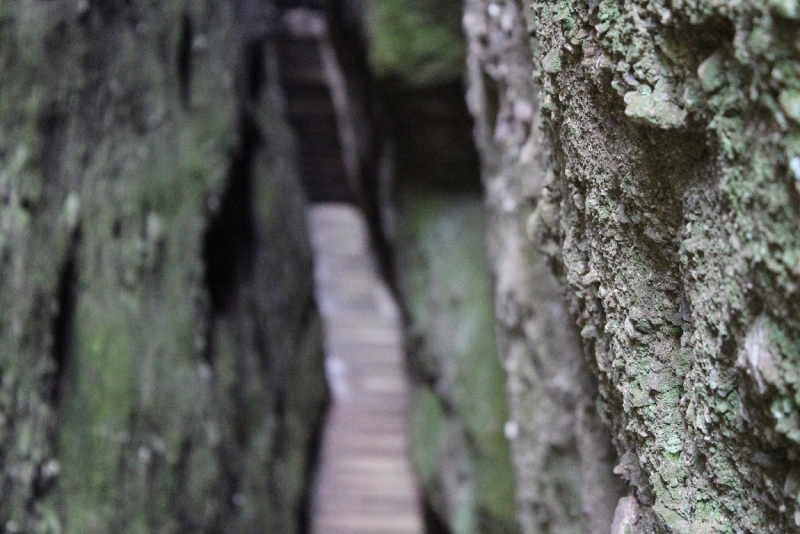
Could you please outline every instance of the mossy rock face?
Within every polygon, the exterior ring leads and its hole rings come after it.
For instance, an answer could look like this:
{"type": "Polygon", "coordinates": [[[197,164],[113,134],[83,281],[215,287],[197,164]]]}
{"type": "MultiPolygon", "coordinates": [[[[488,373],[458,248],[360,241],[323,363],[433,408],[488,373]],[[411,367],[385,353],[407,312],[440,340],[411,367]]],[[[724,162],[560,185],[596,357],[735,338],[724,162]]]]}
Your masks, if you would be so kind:
{"type": "Polygon", "coordinates": [[[0,8],[0,64],[8,80],[0,88],[0,222],[1,384],[0,450],[4,459],[0,524],[5,532],[57,533],[214,531],[225,532],[296,532],[306,479],[305,454],[325,399],[320,330],[312,295],[310,258],[290,139],[265,90],[263,101],[246,103],[236,88],[240,70],[234,6],[212,1],[167,2],[154,6],[56,2],[4,2],[0,8]]]}
{"type": "Polygon", "coordinates": [[[389,79],[402,84],[415,87],[439,85],[461,80],[464,67],[465,49],[461,26],[461,3],[453,0],[368,0],[364,4],[364,19],[370,43],[369,54],[372,67],[378,78],[389,79]]]}
{"type": "Polygon", "coordinates": [[[481,198],[478,160],[471,137],[472,125],[464,100],[462,81],[464,45],[460,27],[461,7],[448,2],[435,5],[424,2],[391,3],[380,0],[367,4],[368,15],[382,8],[386,19],[367,29],[371,32],[373,64],[389,52],[397,55],[376,66],[382,94],[393,129],[393,189],[397,194],[397,235],[390,235],[400,298],[408,317],[408,357],[413,379],[411,405],[412,458],[427,504],[439,522],[455,534],[518,532],[514,511],[514,482],[508,443],[502,432],[509,415],[502,370],[497,356],[493,303],[485,244],[486,230],[481,198]],[[453,54],[430,51],[430,58],[414,49],[413,39],[425,42],[426,25],[432,24],[453,44],[453,54]],[[388,51],[380,48],[380,38],[396,37],[388,51]],[[431,59],[443,59],[441,66],[431,59]],[[430,77],[429,69],[439,69],[430,77]]]}
{"type": "MultiPolygon", "coordinates": [[[[520,183],[526,184],[528,172],[540,172],[539,187],[523,193],[538,200],[527,226],[535,245],[550,254],[567,294],[587,361],[596,378],[601,415],[608,421],[621,459],[615,471],[623,477],[636,499],[620,501],[621,523],[643,532],[787,532],[797,530],[797,473],[799,452],[797,369],[800,330],[798,240],[800,202],[797,110],[798,64],[796,6],[794,2],[687,2],[668,6],[644,2],[555,2],[535,2],[526,12],[527,30],[534,38],[525,52],[539,102],[522,92],[496,107],[495,132],[517,131],[519,152],[507,151],[496,165],[519,165],[520,183]],[[545,135],[531,125],[526,116],[542,121],[545,135]]],[[[500,40],[502,28],[490,24],[486,41],[500,40]]],[[[508,61],[501,51],[486,63],[508,61]]],[[[497,21],[512,2],[500,2],[497,21]]]]}
{"type": "Polygon", "coordinates": [[[508,446],[502,430],[508,415],[502,372],[496,354],[493,320],[493,311],[484,244],[484,221],[480,197],[472,194],[406,189],[401,199],[402,232],[398,246],[398,265],[401,293],[409,314],[411,368],[415,381],[412,397],[412,447],[415,466],[432,507],[454,533],[484,532],[488,533],[515,532],[513,481],[508,446]]]}

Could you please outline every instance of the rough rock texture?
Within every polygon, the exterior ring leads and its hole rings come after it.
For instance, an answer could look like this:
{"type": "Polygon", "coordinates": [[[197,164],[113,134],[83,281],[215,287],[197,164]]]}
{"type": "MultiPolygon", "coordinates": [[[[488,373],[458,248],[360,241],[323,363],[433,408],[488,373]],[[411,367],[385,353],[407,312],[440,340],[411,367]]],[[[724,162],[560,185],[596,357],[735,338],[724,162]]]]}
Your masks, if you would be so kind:
{"type": "Polygon", "coordinates": [[[296,532],[302,520],[308,449],[325,400],[319,321],[312,296],[310,260],[289,137],[276,109],[277,93],[270,83],[271,53],[259,39],[262,30],[248,5],[238,8],[246,25],[237,24],[235,4],[200,0],[158,3],[37,1],[8,1],[0,5],[0,64],[6,78],[0,89],[0,385],[1,528],[8,533],[207,532],[296,532]],[[241,61],[243,43],[265,51],[241,61]]]}
{"type": "Polygon", "coordinates": [[[532,78],[530,41],[521,5],[517,1],[495,2],[472,0],[465,4],[464,28],[468,39],[468,103],[476,121],[475,138],[482,157],[489,236],[489,252],[493,267],[500,353],[507,375],[507,385],[511,408],[511,419],[506,426],[506,434],[512,443],[517,484],[517,514],[524,533],[589,532],[607,534],[623,485],[612,473],[616,458],[608,432],[595,411],[596,384],[584,360],[576,327],[567,310],[559,283],[548,268],[547,258],[526,236],[526,221],[540,199],[546,176],[546,162],[536,150],[541,142],[538,96],[532,78]]]}
{"type": "MultiPolygon", "coordinates": [[[[523,148],[505,164],[509,170],[519,166],[522,177],[543,172],[543,188],[527,228],[535,243],[552,256],[555,271],[568,288],[569,309],[577,320],[586,359],[597,381],[600,415],[608,421],[621,460],[615,471],[628,482],[631,496],[620,500],[613,526],[616,532],[794,532],[799,526],[800,425],[798,379],[800,248],[797,236],[800,229],[800,82],[796,42],[800,34],[800,11],[795,1],[749,2],[620,1],[537,2],[533,5],[528,27],[534,37],[528,69],[542,93],[515,94],[491,121],[502,142],[505,127],[522,129],[522,136],[533,136],[529,156],[523,148]],[[542,113],[546,138],[525,131],[525,117],[536,115],[542,113]],[[524,169],[529,157],[544,168],[524,169]]],[[[513,35],[503,24],[508,3],[493,3],[484,9],[500,17],[484,37],[491,46],[513,35]]]]}

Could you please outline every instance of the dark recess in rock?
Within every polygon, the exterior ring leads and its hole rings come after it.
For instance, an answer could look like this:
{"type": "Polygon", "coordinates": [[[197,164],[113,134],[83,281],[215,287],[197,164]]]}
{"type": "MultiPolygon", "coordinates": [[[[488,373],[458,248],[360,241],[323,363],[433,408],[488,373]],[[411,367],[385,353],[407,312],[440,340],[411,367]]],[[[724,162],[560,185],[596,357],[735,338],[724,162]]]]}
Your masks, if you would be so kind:
{"type": "Polygon", "coordinates": [[[218,211],[212,218],[204,240],[205,280],[211,299],[212,314],[226,311],[235,296],[235,288],[252,273],[252,256],[255,243],[255,234],[251,201],[252,187],[252,162],[255,149],[260,140],[257,125],[246,115],[241,118],[240,128],[241,144],[237,152],[232,155],[227,188],[219,201],[218,211]]]}
{"type": "MultiPolygon", "coordinates": [[[[315,485],[322,448],[325,422],[329,406],[327,404],[324,409],[320,410],[318,418],[312,422],[312,431],[305,452],[309,468],[305,471],[304,484],[305,489],[302,495],[298,501],[294,513],[297,519],[298,534],[310,534],[312,531],[312,509],[313,489],[315,485]]],[[[311,314],[307,312],[306,317],[310,318],[311,314]]],[[[313,309],[316,314],[316,306],[314,305],[313,309]]]]}
{"type": "Polygon", "coordinates": [[[466,108],[463,84],[459,81],[416,88],[408,87],[390,80],[381,83],[381,94],[385,103],[393,140],[396,144],[396,177],[403,186],[422,186],[430,189],[481,193],[481,188],[479,159],[472,138],[473,122],[466,108]]]}
{"type": "Polygon", "coordinates": [[[254,102],[258,100],[266,80],[265,58],[263,41],[251,41],[245,44],[243,53],[244,57],[247,97],[254,102]]]}
{"type": "Polygon", "coordinates": [[[452,534],[446,523],[433,508],[429,500],[425,499],[423,502],[423,519],[425,527],[425,534],[452,534]]]}
{"type": "Polygon", "coordinates": [[[177,58],[178,62],[177,66],[179,87],[181,102],[185,108],[189,107],[191,92],[192,64],[192,45],[194,38],[194,33],[192,20],[189,14],[185,13],[181,20],[181,27],[177,58]]]}
{"type": "Polygon", "coordinates": [[[80,230],[78,229],[74,232],[72,241],[58,279],[57,300],[57,314],[54,319],[52,329],[53,334],[52,357],[55,366],[53,373],[49,375],[49,380],[43,382],[42,396],[56,411],[59,405],[62,389],[66,387],[63,381],[64,372],[68,364],[70,350],[74,328],[74,318],[77,289],[76,256],[80,240],[80,230]]]}

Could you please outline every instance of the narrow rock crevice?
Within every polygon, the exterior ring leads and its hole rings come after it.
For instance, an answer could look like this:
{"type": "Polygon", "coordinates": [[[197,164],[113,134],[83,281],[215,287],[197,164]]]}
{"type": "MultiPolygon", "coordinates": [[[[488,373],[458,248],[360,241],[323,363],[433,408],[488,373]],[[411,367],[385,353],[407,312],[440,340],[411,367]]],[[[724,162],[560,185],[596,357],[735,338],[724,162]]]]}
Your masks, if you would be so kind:
{"type": "Polygon", "coordinates": [[[423,520],[425,527],[425,534],[451,534],[451,530],[448,528],[447,524],[434,509],[429,500],[424,498],[423,507],[423,520]]]}
{"type": "Polygon", "coordinates": [[[227,187],[220,199],[212,198],[208,200],[213,212],[204,242],[205,281],[211,300],[211,315],[227,312],[236,297],[236,288],[252,276],[253,262],[256,240],[252,201],[252,165],[260,136],[257,125],[251,118],[245,116],[242,120],[240,128],[240,147],[232,156],[227,182],[227,187]]]}
{"type": "Polygon", "coordinates": [[[262,89],[266,82],[266,60],[263,42],[259,39],[245,43],[243,54],[243,61],[245,66],[246,88],[246,96],[252,102],[257,102],[261,95],[262,89]]]}
{"type": "Polygon", "coordinates": [[[194,38],[194,31],[191,17],[188,13],[184,13],[181,22],[180,36],[178,44],[177,57],[178,86],[181,102],[185,109],[189,107],[191,94],[192,64],[192,50],[194,38]]]}
{"type": "Polygon", "coordinates": [[[52,324],[52,360],[54,364],[54,370],[43,384],[43,397],[56,412],[61,400],[64,383],[65,370],[69,364],[70,354],[73,342],[78,278],[76,267],[78,250],[80,241],[80,232],[78,228],[73,234],[65,259],[58,277],[57,302],[56,309],[58,310],[52,324]]]}
{"type": "MultiPolygon", "coordinates": [[[[255,273],[258,248],[256,222],[253,203],[254,181],[260,178],[253,175],[253,166],[262,142],[261,134],[253,118],[241,112],[239,130],[239,147],[231,154],[225,189],[219,197],[213,196],[207,200],[210,217],[203,244],[203,257],[205,269],[205,285],[209,298],[209,304],[205,348],[203,354],[206,363],[214,370],[218,363],[218,330],[222,323],[235,329],[240,322],[246,322],[248,314],[253,312],[242,309],[242,298],[249,292],[255,273]]],[[[226,524],[237,515],[242,498],[241,482],[244,465],[243,456],[248,449],[252,430],[247,419],[247,405],[241,386],[228,393],[228,401],[233,409],[232,419],[229,423],[232,440],[219,448],[216,453],[221,475],[219,483],[220,507],[210,533],[219,534],[227,531],[226,524]]],[[[260,335],[261,329],[256,327],[256,334],[252,341],[253,348],[262,361],[261,372],[269,374],[269,365],[263,362],[269,360],[269,342],[260,335]]],[[[191,517],[184,517],[186,528],[193,527],[191,517]]],[[[184,451],[183,462],[189,461],[190,448],[184,451]]],[[[242,363],[235,364],[237,374],[241,372],[242,363]]],[[[244,377],[238,376],[235,382],[242,383],[244,377]]],[[[283,416],[279,413],[273,413],[278,418],[283,416]]]]}
{"type": "MultiPolygon", "coordinates": [[[[49,372],[43,376],[39,384],[39,393],[42,400],[49,406],[53,413],[58,413],[64,392],[68,386],[66,378],[74,343],[74,332],[76,305],[78,289],[77,256],[81,239],[79,227],[73,231],[58,276],[58,281],[55,296],[55,307],[56,313],[52,320],[51,327],[52,343],[50,353],[52,366],[49,372]]],[[[57,459],[54,457],[40,462],[33,476],[31,487],[32,491],[27,500],[26,512],[36,517],[36,505],[45,499],[56,486],[61,468],[57,459]]],[[[53,444],[57,443],[57,428],[51,427],[49,440],[53,444]]],[[[2,374],[0,374],[0,384],[2,384],[2,374]]]]}
{"type": "Polygon", "coordinates": [[[306,471],[304,478],[304,490],[295,510],[299,534],[311,534],[313,518],[312,513],[312,505],[315,487],[321,455],[325,421],[327,417],[328,407],[325,409],[320,410],[317,417],[312,423],[312,432],[308,443],[305,452],[309,468],[306,471]]]}

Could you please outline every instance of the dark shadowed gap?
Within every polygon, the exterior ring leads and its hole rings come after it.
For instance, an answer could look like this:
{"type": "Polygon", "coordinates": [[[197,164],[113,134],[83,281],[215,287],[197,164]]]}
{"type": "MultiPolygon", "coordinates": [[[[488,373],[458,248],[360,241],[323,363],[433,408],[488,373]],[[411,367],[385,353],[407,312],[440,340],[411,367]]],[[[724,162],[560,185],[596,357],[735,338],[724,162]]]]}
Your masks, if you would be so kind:
{"type": "Polygon", "coordinates": [[[237,287],[252,275],[255,241],[255,229],[252,208],[252,167],[254,155],[260,137],[256,125],[251,118],[244,117],[240,127],[241,142],[239,150],[232,156],[228,176],[226,189],[218,201],[210,200],[211,205],[218,202],[216,212],[212,217],[204,239],[205,282],[211,299],[211,315],[228,311],[237,295],[237,287]]]}
{"type": "Polygon", "coordinates": [[[276,7],[282,10],[297,8],[301,8],[317,10],[324,10],[328,3],[324,0],[275,0],[276,7]]]}
{"type": "Polygon", "coordinates": [[[432,507],[429,499],[423,499],[423,519],[425,527],[425,534],[451,534],[449,528],[445,522],[436,512],[432,507]]]}
{"type": "MultiPolygon", "coordinates": [[[[214,324],[221,317],[237,315],[242,291],[252,278],[257,245],[253,201],[253,164],[262,141],[257,125],[252,118],[243,113],[240,118],[238,150],[231,154],[225,189],[219,198],[209,198],[208,204],[211,214],[203,245],[203,255],[205,270],[205,286],[210,298],[210,305],[204,356],[206,361],[213,369],[215,360],[214,324]]],[[[234,432],[234,446],[228,445],[221,447],[217,452],[221,469],[220,498],[223,505],[209,534],[220,534],[227,531],[226,519],[235,515],[236,501],[240,488],[241,461],[239,452],[247,445],[247,430],[244,425],[245,417],[238,408],[235,419],[231,425],[234,432]]],[[[242,407],[241,391],[232,392],[234,406],[242,407]]]]}
{"type": "Polygon", "coordinates": [[[485,111],[487,123],[493,128],[496,128],[497,124],[497,118],[499,113],[500,101],[499,93],[496,80],[489,76],[486,72],[482,70],[482,80],[485,93],[486,111],[485,111]]]}
{"type": "Polygon", "coordinates": [[[181,27],[180,36],[178,44],[177,57],[178,84],[180,94],[181,102],[185,108],[189,106],[190,99],[192,70],[192,43],[194,39],[194,32],[191,18],[188,13],[184,13],[181,20],[181,27]]]}
{"type": "Polygon", "coordinates": [[[266,60],[263,42],[259,40],[247,42],[244,47],[244,57],[247,97],[254,102],[258,100],[266,81],[266,60]]]}
{"type": "MultiPolygon", "coordinates": [[[[304,454],[307,460],[307,466],[304,476],[304,489],[295,511],[299,534],[312,534],[312,504],[321,454],[325,423],[330,405],[330,398],[319,412],[312,423],[311,435],[304,454]]],[[[311,322],[313,317],[318,314],[317,302],[313,297],[307,304],[304,311],[299,332],[307,332],[311,330],[311,322]]],[[[301,346],[302,340],[298,338],[295,342],[295,346],[301,346]]]]}
{"type": "Polygon", "coordinates": [[[77,229],[73,235],[64,263],[59,274],[57,294],[57,314],[54,319],[52,327],[53,342],[52,351],[52,358],[55,365],[55,369],[49,380],[45,381],[45,391],[43,396],[52,407],[57,410],[61,400],[64,386],[63,381],[65,369],[68,365],[73,342],[77,288],[76,257],[81,234],[77,229]]]}
{"type": "Polygon", "coordinates": [[[312,516],[311,512],[314,489],[316,482],[322,447],[322,443],[324,432],[324,424],[327,412],[327,405],[325,410],[320,410],[319,415],[313,424],[312,432],[307,446],[306,453],[308,464],[304,479],[305,488],[303,494],[300,499],[295,514],[297,518],[298,529],[300,534],[311,534],[312,530],[312,516]]]}
{"type": "Polygon", "coordinates": [[[464,86],[460,81],[419,88],[408,88],[388,80],[381,84],[381,94],[386,106],[393,139],[396,146],[396,159],[395,180],[399,186],[417,186],[432,190],[482,194],[479,159],[473,138],[473,121],[466,107],[464,86]]]}
{"type": "MultiPolygon", "coordinates": [[[[52,407],[53,412],[57,414],[66,386],[66,370],[70,363],[71,352],[74,344],[74,335],[76,304],[78,287],[77,266],[77,254],[80,238],[80,232],[78,228],[73,233],[67,253],[58,278],[57,294],[57,312],[52,323],[52,343],[51,356],[54,365],[52,373],[42,379],[40,396],[52,407]]],[[[28,503],[31,508],[28,512],[34,513],[33,505],[42,500],[54,488],[57,481],[57,471],[49,463],[39,466],[34,475],[32,495],[28,503]]]]}

